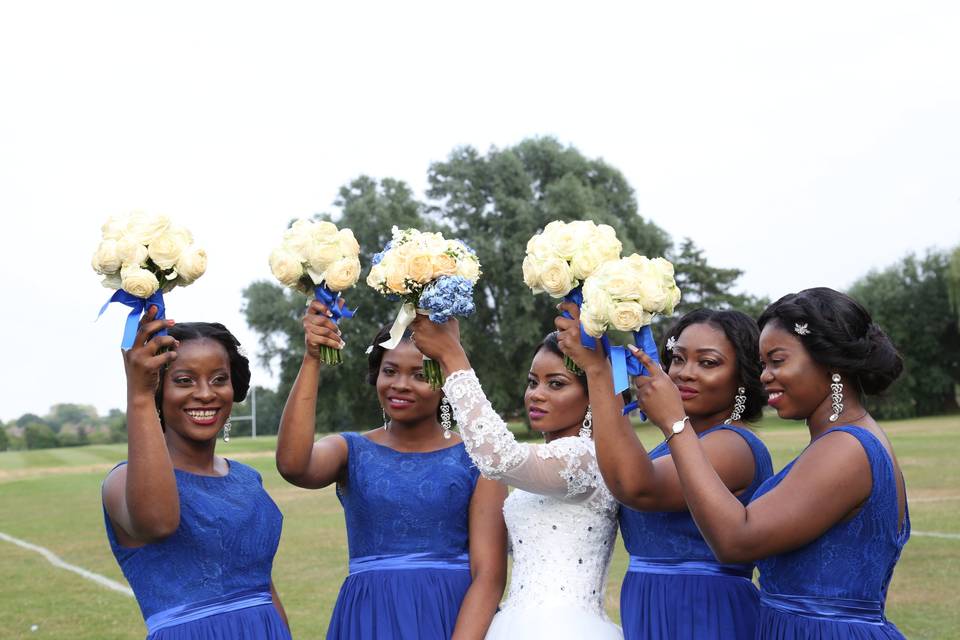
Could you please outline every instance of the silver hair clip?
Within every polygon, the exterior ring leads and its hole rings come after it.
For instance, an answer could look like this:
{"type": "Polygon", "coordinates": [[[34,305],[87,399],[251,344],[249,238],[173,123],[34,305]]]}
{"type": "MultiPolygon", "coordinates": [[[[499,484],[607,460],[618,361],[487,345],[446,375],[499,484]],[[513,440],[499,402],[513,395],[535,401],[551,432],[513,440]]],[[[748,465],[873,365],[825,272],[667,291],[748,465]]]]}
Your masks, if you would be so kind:
{"type": "Polygon", "coordinates": [[[365,354],[369,355],[372,351],[374,349],[374,345],[372,344],[370,345],[369,345],[365,351],[365,354]]]}
{"type": "Polygon", "coordinates": [[[811,333],[808,327],[808,323],[795,323],[794,330],[797,335],[808,335],[811,333]]]}
{"type": "Polygon", "coordinates": [[[667,340],[665,346],[666,350],[671,351],[673,350],[677,343],[677,339],[676,336],[670,336],[667,340]]]}

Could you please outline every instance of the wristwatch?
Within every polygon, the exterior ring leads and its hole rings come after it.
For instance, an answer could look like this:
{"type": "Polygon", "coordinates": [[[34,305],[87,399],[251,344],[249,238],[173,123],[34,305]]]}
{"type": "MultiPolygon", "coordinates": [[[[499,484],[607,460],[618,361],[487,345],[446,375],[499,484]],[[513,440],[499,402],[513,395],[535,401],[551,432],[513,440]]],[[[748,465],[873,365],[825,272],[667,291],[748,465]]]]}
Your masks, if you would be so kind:
{"type": "Polygon", "coordinates": [[[671,434],[666,438],[664,442],[667,443],[676,435],[682,432],[685,428],[686,424],[689,420],[689,417],[685,416],[681,419],[671,425],[671,434]]]}

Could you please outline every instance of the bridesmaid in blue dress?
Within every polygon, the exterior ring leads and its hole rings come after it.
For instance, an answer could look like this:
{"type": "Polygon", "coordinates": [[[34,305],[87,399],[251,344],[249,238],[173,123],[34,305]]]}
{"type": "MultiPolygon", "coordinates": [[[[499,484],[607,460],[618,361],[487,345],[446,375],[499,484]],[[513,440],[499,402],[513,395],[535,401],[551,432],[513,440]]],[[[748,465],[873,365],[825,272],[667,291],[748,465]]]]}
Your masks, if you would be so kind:
{"type": "Polygon", "coordinates": [[[386,424],[369,432],[330,435],[314,442],[316,407],[321,367],[320,346],[343,347],[339,332],[322,303],[313,302],[304,319],[306,353],[282,417],[277,450],[277,467],[289,482],[305,488],[322,488],[334,483],[345,512],[349,551],[349,571],[332,614],[326,638],[339,640],[483,638],[496,610],[506,580],[506,533],[501,509],[507,492],[502,484],[480,478],[460,439],[441,426],[441,391],[432,389],[423,374],[423,357],[407,334],[397,347],[388,351],[378,345],[389,338],[389,326],[377,333],[368,355],[368,382],[375,386],[386,424]]]}
{"type": "MultiPolygon", "coordinates": [[[[751,562],[719,563],[703,538],[686,507],[682,487],[668,446],[663,442],[647,454],[628,420],[621,416],[622,402],[614,393],[609,362],[598,353],[581,347],[578,321],[558,317],[563,348],[587,372],[599,467],[608,486],[621,503],[620,526],[631,561],[621,589],[620,611],[626,639],[700,640],[721,639],[748,640],[754,637],[759,610],[759,594],[751,580],[754,566],[751,562]]],[[[682,404],[709,462],[723,485],[745,505],[760,485],[772,475],[772,461],[763,443],[745,427],[745,422],[757,419],[766,400],[760,380],[760,366],[756,357],[759,331],[754,321],[741,312],[700,309],[686,314],[670,330],[661,354],[665,369],[682,394],[682,404]]],[[[577,319],[576,306],[562,306],[577,319]]]]}
{"type": "Polygon", "coordinates": [[[884,615],[885,596],[896,563],[910,532],[904,481],[888,438],[864,407],[862,395],[882,392],[902,371],[902,361],[890,341],[858,302],[829,288],[814,288],[785,296],[768,307],[760,318],[760,355],[765,368],[761,378],[779,417],[806,421],[811,442],[786,468],[763,484],[746,507],[730,493],[706,462],[701,444],[688,427],[679,392],[662,370],[637,380],[638,398],[652,420],[667,434],[691,513],[710,546],[722,562],[757,562],[760,570],[761,607],[757,638],[792,640],[811,638],[830,640],[894,639],[904,637],[884,615]]]}
{"type": "Polygon", "coordinates": [[[145,620],[150,640],[290,639],[285,615],[271,580],[272,563],[280,538],[282,515],[262,486],[261,476],[251,467],[215,455],[216,436],[223,427],[226,440],[232,404],[246,396],[250,378],[248,360],[238,351],[239,343],[220,323],[175,323],[171,320],[155,320],[156,307],[151,307],[142,323],[133,348],[124,354],[127,379],[128,461],[112,469],[102,488],[106,532],[113,552],[136,597],[145,620]],[[168,336],[154,336],[160,329],[168,329],[168,336]]]}

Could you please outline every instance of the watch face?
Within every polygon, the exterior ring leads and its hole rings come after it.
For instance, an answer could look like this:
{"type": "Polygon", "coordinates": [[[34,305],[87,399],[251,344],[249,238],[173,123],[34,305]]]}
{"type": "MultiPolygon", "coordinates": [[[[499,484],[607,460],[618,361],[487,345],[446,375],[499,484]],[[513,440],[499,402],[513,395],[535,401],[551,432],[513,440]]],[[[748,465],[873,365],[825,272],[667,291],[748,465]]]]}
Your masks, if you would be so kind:
{"type": "Polygon", "coordinates": [[[672,431],[676,434],[680,433],[684,429],[686,420],[685,419],[675,423],[672,427],[672,431]]]}

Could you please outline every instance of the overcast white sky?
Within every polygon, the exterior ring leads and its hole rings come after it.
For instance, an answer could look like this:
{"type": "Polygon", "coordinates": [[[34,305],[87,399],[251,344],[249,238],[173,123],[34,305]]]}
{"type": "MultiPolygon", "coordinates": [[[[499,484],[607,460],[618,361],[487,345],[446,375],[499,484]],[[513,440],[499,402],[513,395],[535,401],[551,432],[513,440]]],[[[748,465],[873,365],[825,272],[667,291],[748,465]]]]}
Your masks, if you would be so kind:
{"type": "MultiPolygon", "coordinates": [[[[188,225],[210,256],[208,274],[195,285],[167,296],[170,318],[223,321],[256,355],[256,344],[239,311],[243,286],[270,275],[265,258],[289,218],[330,210],[338,187],[359,174],[405,179],[421,195],[429,162],[443,159],[456,145],[507,146],[533,135],[551,135],[621,169],[636,192],[641,212],[679,239],[692,236],[715,265],[744,268],[743,290],[774,297],[816,284],[844,288],[865,272],[891,264],[908,252],[960,244],[960,5],[954,2],[683,2],[411,2],[407,3],[28,1],[0,4],[0,282],[2,286],[0,420],[11,420],[28,411],[43,415],[54,402],[89,402],[103,412],[126,402],[119,345],[125,311],[119,307],[91,322],[108,293],[88,267],[105,217],[135,209],[163,212],[188,225]]],[[[273,384],[268,374],[257,368],[254,383],[273,384]]]]}

